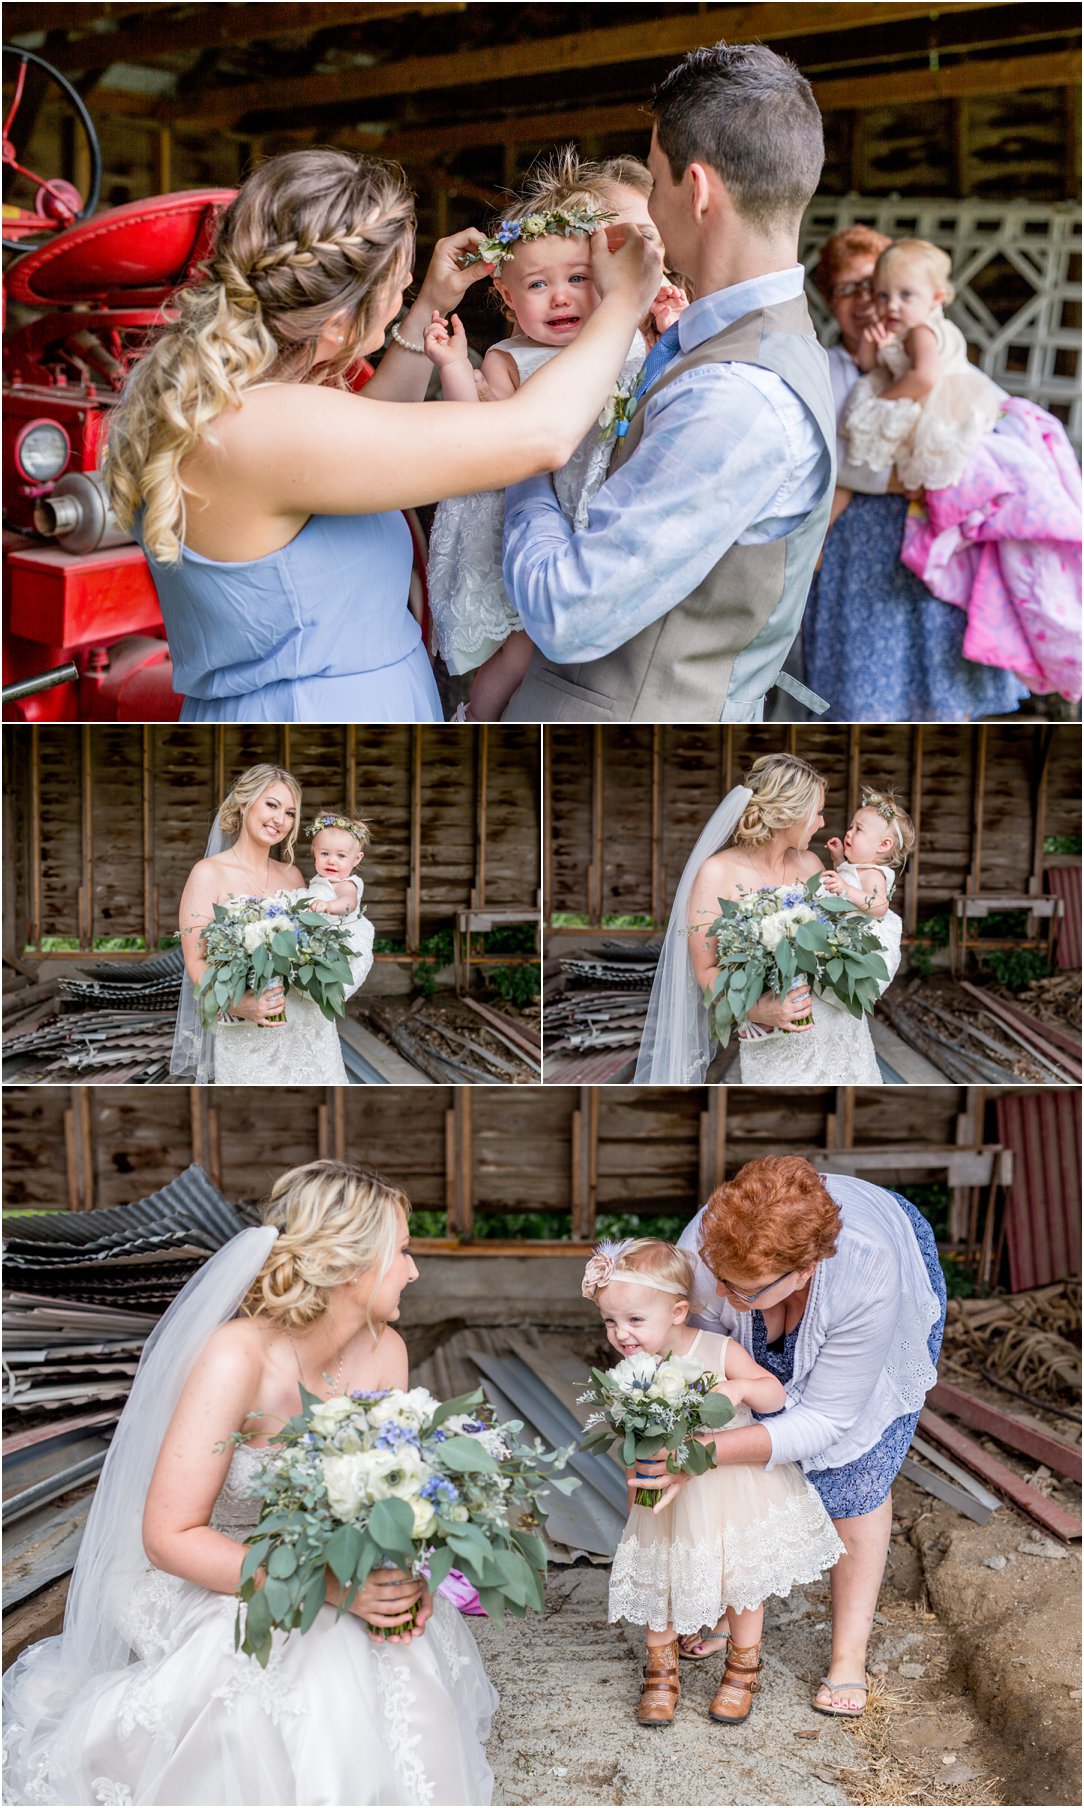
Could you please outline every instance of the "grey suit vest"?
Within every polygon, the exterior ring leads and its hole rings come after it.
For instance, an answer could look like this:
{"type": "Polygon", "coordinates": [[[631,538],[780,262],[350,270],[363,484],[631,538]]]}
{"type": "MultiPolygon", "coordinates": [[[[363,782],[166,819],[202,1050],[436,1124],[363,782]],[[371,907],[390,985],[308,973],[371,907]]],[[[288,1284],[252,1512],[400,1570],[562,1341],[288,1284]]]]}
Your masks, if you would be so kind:
{"type": "MultiPolygon", "coordinates": [[[[503,721],[564,721],[737,722],[759,720],[764,695],[775,682],[799,629],[814,569],[827,528],[832,492],[831,480],[816,507],[792,532],[771,542],[732,546],[690,595],[619,648],[597,660],[557,666],[536,652],[528,673],[504,712],[503,721]]],[[[827,357],[817,341],[804,295],[747,314],[688,354],[675,358],[652,387],[652,395],[687,371],[708,363],[742,362],[778,373],[808,410],[834,463],[836,424],[827,357]]],[[[645,410],[641,404],[615,454],[612,470],[632,455],[642,436],[645,410]]]]}

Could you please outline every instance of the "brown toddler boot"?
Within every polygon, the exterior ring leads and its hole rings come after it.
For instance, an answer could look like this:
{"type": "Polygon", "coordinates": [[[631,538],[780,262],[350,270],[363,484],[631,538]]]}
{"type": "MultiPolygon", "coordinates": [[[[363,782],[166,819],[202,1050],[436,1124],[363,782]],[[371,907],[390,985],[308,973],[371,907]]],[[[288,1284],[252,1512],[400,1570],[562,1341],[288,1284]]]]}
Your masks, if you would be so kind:
{"type": "Polygon", "coordinates": [[[675,1640],[664,1646],[647,1647],[645,1658],[644,1675],[636,1716],[639,1723],[646,1726],[671,1724],[680,1693],[677,1640],[675,1640]]]}
{"type": "Polygon", "coordinates": [[[759,1672],[761,1668],[760,1643],[750,1647],[738,1647],[728,1638],[726,1662],[724,1673],[709,1710],[710,1717],[719,1723],[736,1724],[748,1719],[752,1706],[752,1697],[760,1688],[759,1672]]]}

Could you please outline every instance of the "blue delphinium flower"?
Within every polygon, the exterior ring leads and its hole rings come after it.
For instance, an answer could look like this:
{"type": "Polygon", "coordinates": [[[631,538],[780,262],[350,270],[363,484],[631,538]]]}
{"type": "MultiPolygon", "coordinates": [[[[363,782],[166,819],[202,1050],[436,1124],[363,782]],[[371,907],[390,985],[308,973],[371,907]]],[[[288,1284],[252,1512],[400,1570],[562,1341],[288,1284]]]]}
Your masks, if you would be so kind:
{"type": "Polygon", "coordinates": [[[499,243],[506,244],[511,243],[519,239],[521,235],[521,222],[503,222],[495,236],[499,243]]]}
{"type": "Polygon", "coordinates": [[[421,1488],[421,1495],[437,1506],[453,1506],[459,1499],[459,1492],[450,1481],[443,1477],[433,1476],[421,1488]]]}
{"type": "Polygon", "coordinates": [[[393,1450],[403,1445],[418,1446],[419,1438],[417,1431],[412,1427],[403,1426],[393,1423],[388,1423],[382,1428],[375,1441],[377,1446],[393,1450]]]}

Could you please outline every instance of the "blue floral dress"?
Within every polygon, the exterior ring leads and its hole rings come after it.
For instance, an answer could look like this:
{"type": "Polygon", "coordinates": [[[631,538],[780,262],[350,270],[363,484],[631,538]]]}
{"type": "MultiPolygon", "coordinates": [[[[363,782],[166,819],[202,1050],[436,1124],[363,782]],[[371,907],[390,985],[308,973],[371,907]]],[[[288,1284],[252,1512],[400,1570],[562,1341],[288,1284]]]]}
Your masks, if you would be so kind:
{"type": "Polygon", "coordinates": [[[831,704],[823,720],[842,722],[961,722],[1014,712],[1030,693],[1013,673],[964,659],[962,648],[967,612],[934,597],[900,559],[908,501],[906,496],[856,494],[828,534],[806,608],[801,637],[805,682],[831,704]]]}
{"type": "MultiPolygon", "coordinates": [[[[829,1516],[834,1519],[857,1517],[873,1511],[884,1501],[906,1455],[918,1423],[919,1410],[897,1418],[885,1428],[874,1447],[841,1467],[807,1472],[807,1479],[817,1492],[829,1516]]],[[[936,1363],[940,1351],[946,1315],[946,1287],[931,1226],[914,1205],[900,1195],[891,1194],[911,1222],[931,1284],[940,1304],[940,1315],[928,1334],[927,1345],[931,1362],[936,1363]]],[[[763,1315],[755,1309],[752,1314],[752,1352],[754,1359],[785,1384],[792,1380],[795,1347],[800,1326],[795,1326],[778,1345],[768,1346],[763,1315]]]]}

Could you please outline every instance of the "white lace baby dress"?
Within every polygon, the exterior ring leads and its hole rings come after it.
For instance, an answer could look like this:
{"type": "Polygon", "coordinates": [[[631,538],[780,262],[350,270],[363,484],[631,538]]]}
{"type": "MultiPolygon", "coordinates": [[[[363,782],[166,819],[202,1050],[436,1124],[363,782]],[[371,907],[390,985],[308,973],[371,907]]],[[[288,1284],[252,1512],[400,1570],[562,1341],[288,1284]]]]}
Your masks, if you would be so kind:
{"type": "MultiPolygon", "coordinates": [[[[787,1596],[793,1586],[812,1583],[844,1554],[844,1548],[815,1491],[796,1464],[785,1463],[768,1470],[758,1465],[725,1464],[692,1479],[660,1514],[634,1504],[614,1558],[609,1593],[609,1619],[645,1625],[659,1632],[672,1623],[679,1636],[714,1627],[726,1607],[741,1611],[758,1606],[770,1595],[787,1596]]],[[[688,1354],[719,1376],[723,1376],[727,1336],[701,1330],[688,1354]]],[[[742,1404],[722,1434],[754,1424],[751,1410],[742,1404]]]]}
{"type": "MultiPolygon", "coordinates": [[[[332,921],[347,928],[352,978],[350,984],[344,988],[344,997],[350,997],[362,986],[373,965],[375,932],[373,924],[365,914],[363,905],[364,883],[358,875],[347,876],[355,891],[355,904],[352,912],[334,917],[332,921]]],[[[335,895],[333,882],[317,874],[301,894],[323,901],[333,899],[335,895]]]]}
{"type": "Polygon", "coordinates": [[[905,398],[885,400],[881,392],[911,368],[910,360],[897,338],[880,348],[876,369],[860,378],[853,388],[840,429],[849,442],[850,461],[880,472],[893,464],[905,489],[945,489],[957,483],[978,443],[994,426],[1005,399],[1002,391],[969,361],[964,335],[936,308],[927,323],[936,336],[940,368],[937,384],[922,402],[905,398]]]}
{"type": "MultiPolygon", "coordinates": [[[[374,1645],[357,1617],[324,1606],[307,1634],[276,1635],[267,1669],[234,1648],[235,1600],[148,1566],[122,1608],[132,1657],[125,1667],[97,1676],[77,1699],[58,1706],[51,1736],[40,1753],[20,1749],[16,1727],[9,1800],[40,1803],[232,1805],[321,1804],[328,1808],[428,1804],[485,1804],[491,1800],[492,1774],[483,1749],[496,1699],[470,1633],[449,1601],[438,1595],[424,1636],[408,1645],[374,1645]]],[[[263,1452],[242,1447],[235,1452],[209,1524],[241,1541],[256,1523],[260,1508],[250,1489],[263,1452]]]]}
{"type": "MultiPolygon", "coordinates": [[[[450,498],[439,503],[430,539],[428,573],[429,598],[439,650],[450,673],[461,674],[478,668],[521,624],[502,582],[504,491],[500,490],[450,498]]],[[[598,424],[591,428],[565,466],[554,474],[554,489],[563,512],[576,531],[585,525],[589,504],[605,479],[615,440],[602,440],[598,424]]],[[[563,348],[540,346],[519,332],[492,348],[507,353],[514,361],[522,384],[563,348]]],[[[646,356],[646,343],[637,332],[619,376],[622,384],[636,378],[646,356]]]]}

